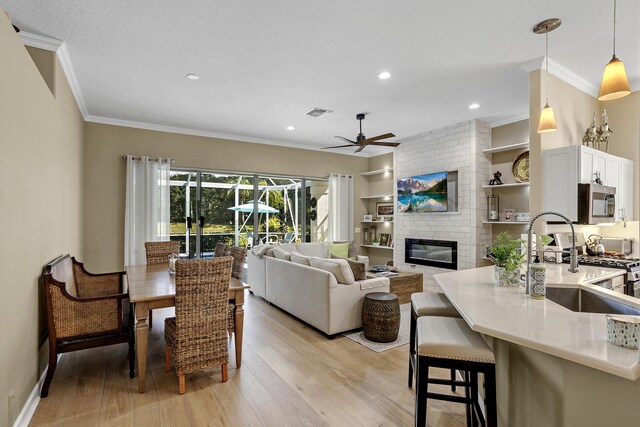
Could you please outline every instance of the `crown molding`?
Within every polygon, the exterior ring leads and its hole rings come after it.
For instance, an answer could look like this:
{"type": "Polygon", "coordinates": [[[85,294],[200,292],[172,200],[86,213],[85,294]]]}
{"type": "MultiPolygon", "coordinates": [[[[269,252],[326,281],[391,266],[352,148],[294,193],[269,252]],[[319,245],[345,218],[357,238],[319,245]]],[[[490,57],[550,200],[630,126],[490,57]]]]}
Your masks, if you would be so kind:
{"type": "Polygon", "coordinates": [[[49,37],[22,31],[18,34],[24,45],[49,51],[55,52],[60,63],[77,105],[84,119],[87,120],[88,113],[76,74],[64,41],[49,37]]]}
{"type": "MultiPolygon", "coordinates": [[[[549,73],[558,78],[571,85],[592,97],[596,98],[598,93],[599,88],[589,81],[551,58],[548,57],[549,73]]],[[[536,70],[545,70],[546,66],[545,57],[539,57],[521,65],[520,68],[529,73],[536,70]]]]}
{"type": "MultiPolygon", "coordinates": [[[[111,118],[102,116],[88,115],[85,119],[86,122],[146,130],[203,137],[243,142],[278,146],[306,150],[328,152],[319,148],[303,146],[296,143],[260,138],[201,130],[142,122],[120,119],[111,118]]],[[[351,153],[337,152],[333,151],[332,153],[337,154],[349,155],[363,157],[372,157],[366,153],[351,153]]]]}
{"type": "Polygon", "coordinates": [[[500,118],[489,122],[490,127],[493,128],[513,123],[520,121],[529,119],[529,113],[524,113],[522,114],[500,118]]]}

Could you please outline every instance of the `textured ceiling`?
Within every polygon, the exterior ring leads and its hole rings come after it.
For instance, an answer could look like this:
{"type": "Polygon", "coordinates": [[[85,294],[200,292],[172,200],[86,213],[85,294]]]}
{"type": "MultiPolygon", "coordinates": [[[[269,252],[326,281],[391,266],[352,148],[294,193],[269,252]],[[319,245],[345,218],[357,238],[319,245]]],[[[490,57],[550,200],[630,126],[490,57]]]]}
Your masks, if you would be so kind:
{"type": "MultiPolygon", "coordinates": [[[[505,0],[501,1],[437,0],[325,0],[313,2],[296,0],[244,1],[183,0],[91,1],[0,0],[0,4],[12,14],[14,22],[23,30],[65,41],[90,116],[178,127],[313,148],[336,144],[333,134],[355,138],[357,131],[356,112],[369,113],[362,126],[367,137],[391,131],[401,138],[473,118],[492,121],[528,112],[528,76],[520,66],[544,54],[544,38],[530,32],[535,23],[554,16],[563,19],[562,27],[550,34],[550,57],[596,86],[611,55],[612,1],[602,0],[505,0]],[[335,112],[317,120],[303,114],[315,105],[335,112]],[[385,69],[393,74],[389,80],[379,80],[376,75],[385,69]],[[199,82],[185,79],[187,72],[200,75],[199,82]],[[483,107],[472,111],[466,107],[476,101],[483,107]],[[295,131],[286,131],[287,124],[297,127],[295,131]]],[[[618,0],[617,55],[624,61],[636,91],[640,77],[640,1],[618,0]]]]}

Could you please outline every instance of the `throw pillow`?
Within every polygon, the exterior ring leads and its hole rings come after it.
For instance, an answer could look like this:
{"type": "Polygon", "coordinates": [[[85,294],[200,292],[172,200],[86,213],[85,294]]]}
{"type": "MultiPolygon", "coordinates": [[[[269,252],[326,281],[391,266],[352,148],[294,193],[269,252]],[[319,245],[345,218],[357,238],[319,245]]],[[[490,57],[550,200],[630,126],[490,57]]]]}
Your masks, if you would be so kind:
{"type": "Polygon", "coordinates": [[[356,246],[355,241],[351,240],[353,241],[337,241],[332,243],[348,243],[349,245],[348,257],[351,258],[357,259],[357,255],[358,255],[356,246]]]}
{"type": "Polygon", "coordinates": [[[276,247],[276,248],[273,249],[273,253],[275,258],[288,261],[291,261],[291,257],[289,252],[286,252],[286,251],[276,247]]]}
{"type": "Polygon", "coordinates": [[[344,259],[332,259],[310,258],[311,267],[317,268],[334,274],[338,283],[346,284],[350,285],[355,283],[355,279],[348,262],[344,259]]]}
{"type": "Polygon", "coordinates": [[[331,255],[331,259],[346,259],[351,269],[353,274],[356,281],[365,280],[367,279],[366,274],[367,267],[365,262],[361,262],[357,260],[357,257],[353,258],[344,258],[336,257],[335,255],[331,255]]]}
{"type": "Polygon", "coordinates": [[[301,254],[297,252],[292,252],[291,251],[290,256],[292,262],[308,266],[310,266],[310,257],[301,254]]]}
{"type": "Polygon", "coordinates": [[[347,242],[343,243],[330,243],[328,249],[328,253],[330,258],[333,254],[334,255],[340,258],[347,258],[349,255],[349,244],[350,243],[347,242]]]}

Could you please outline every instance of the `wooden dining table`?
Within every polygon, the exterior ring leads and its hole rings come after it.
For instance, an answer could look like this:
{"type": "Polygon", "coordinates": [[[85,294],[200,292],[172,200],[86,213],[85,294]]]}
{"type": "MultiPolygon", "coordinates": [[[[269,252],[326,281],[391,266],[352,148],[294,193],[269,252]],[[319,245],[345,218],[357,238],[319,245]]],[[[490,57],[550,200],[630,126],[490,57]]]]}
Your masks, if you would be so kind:
{"type": "MultiPolygon", "coordinates": [[[[137,367],[139,382],[139,393],[145,393],[149,321],[149,311],[153,309],[175,306],[175,275],[169,273],[167,264],[157,264],[155,265],[134,265],[125,267],[130,301],[134,304],[135,316],[135,334],[137,367]]],[[[229,300],[235,304],[235,345],[236,367],[241,368],[244,311],[242,307],[244,302],[244,290],[250,287],[239,279],[231,278],[229,285],[229,300]]]]}

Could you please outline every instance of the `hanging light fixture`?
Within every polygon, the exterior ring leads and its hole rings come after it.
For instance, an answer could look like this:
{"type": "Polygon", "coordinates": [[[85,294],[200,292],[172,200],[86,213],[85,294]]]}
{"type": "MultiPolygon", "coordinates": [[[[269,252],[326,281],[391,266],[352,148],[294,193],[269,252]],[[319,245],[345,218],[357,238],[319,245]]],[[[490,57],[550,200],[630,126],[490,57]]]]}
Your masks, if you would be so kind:
{"type": "Polygon", "coordinates": [[[613,27],[613,56],[611,60],[606,66],[603,75],[598,97],[598,101],[605,101],[617,99],[629,95],[631,92],[630,86],[625,69],[623,61],[619,60],[615,54],[615,40],[616,18],[616,0],[614,0],[613,27]]]}
{"type": "Polygon", "coordinates": [[[552,18],[541,22],[536,25],[532,31],[536,34],[545,34],[545,75],[546,97],[545,105],[540,115],[538,129],[538,133],[544,133],[553,132],[557,130],[555,118],[553,110],[549,105],[548,100],[548,67],[549,63],[548,50],[548,33],[554,30],[560,26],[562,22],[560,19],[552,18]]]}

